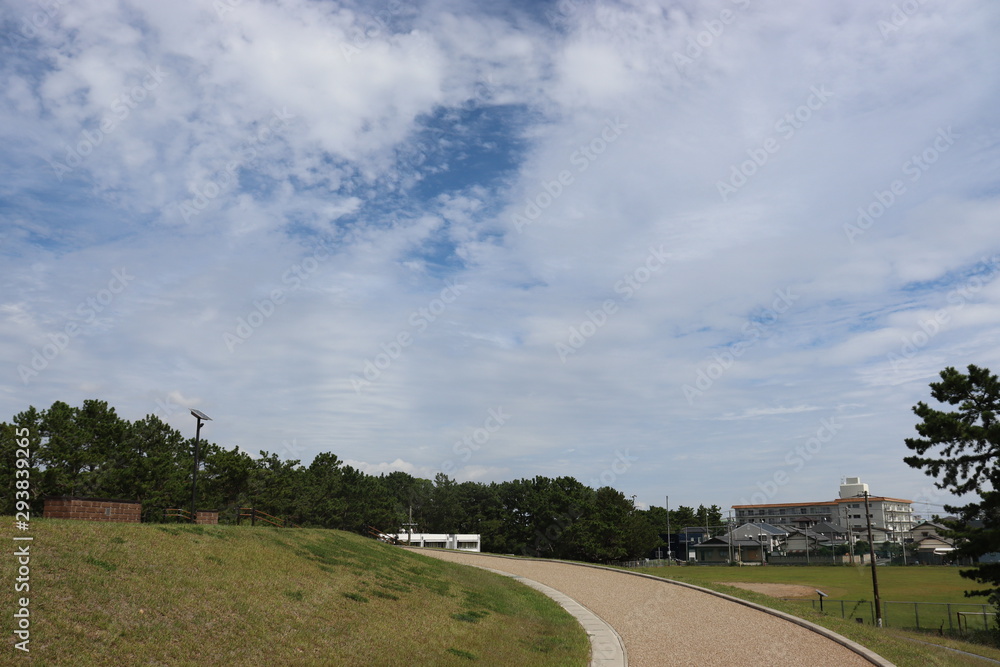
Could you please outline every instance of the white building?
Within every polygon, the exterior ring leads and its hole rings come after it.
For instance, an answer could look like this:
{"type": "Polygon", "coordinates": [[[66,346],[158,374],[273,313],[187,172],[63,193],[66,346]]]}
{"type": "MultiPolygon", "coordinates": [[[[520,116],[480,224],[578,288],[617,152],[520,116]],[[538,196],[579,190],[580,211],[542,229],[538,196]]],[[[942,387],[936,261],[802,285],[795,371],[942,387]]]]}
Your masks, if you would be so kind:
{"type": "Polygon", "coordinates": [[[388,534],[387,537],[391,538],[404,545],[457,550],[475,552],[480,552],[481,542],[481,534],[442,534],[420,533],[399,533],[395,534],[388,534]]]}
{"type": "MultiPolygon", "coordinates": [[[[853,541],[866,538],[867,523],[865,517],[865,503],[864,494],[868,492],[868,485],[861,482],[859,477],[848,477],[840,487],[839,497],[835,500],[806,503],[783,503],[733,506],[738,522],[752,522],[791,526],[801,529],[807,529],[821,522],[831,523],[849,533],[853,541]]],[[[891,541],[902,542],[908,539],[915,522],[913,518],[912,501],[889,497],[868,495],[872,526],[886,531],[891,541]]]]}

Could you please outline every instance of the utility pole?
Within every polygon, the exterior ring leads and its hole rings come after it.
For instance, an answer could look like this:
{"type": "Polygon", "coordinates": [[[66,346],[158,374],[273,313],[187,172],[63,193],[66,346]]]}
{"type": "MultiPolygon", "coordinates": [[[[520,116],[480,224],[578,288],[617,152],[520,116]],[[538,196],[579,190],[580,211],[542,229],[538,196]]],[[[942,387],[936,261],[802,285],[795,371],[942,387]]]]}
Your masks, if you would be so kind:
{"type": "Polygon", "coordinates": [[[762,524],[758,523],[758,540],[761,552],[761,564],[765,565],[764,545],[761,525],[762,524]]]}
{"type": "Polygon", "coordinates": [[[870,552],[873,588],[873,592],[877,627],[882,628],[882,619],[880,599],[878,587],[874,545],[873,541],[871,523],[871,516],[869,512],[869,495],[867,491],[864,492],[867,528],[870,552]]]}
{"type": "Polygon", "coordinates": [[[854,565],[854,558],[853,549],[854,543],[849,506],[849,503],[844,505],[845,513],[845,519],[848,531],[848,544],[849,560],[851,565],[854,565]]]}
{"type": "Polygon", "coordinates": [[[403,525],[407,528],[407,545],[409,546],[412,541],[412,535],[413,531],[412,528],[416,525],[413,521],[412,516],[412,504],[409,507],[409,522],[403,525]]]}
{"type": "Polygon", "coordinates": [[[670,522],[669,496],[667,494],[666,499],[666,506],[668,537],[667,553],[668,559],[668,566],[672,565],[671,564],[672,556],[672,541],[670,522]]]}
{"type": "MultiPolygon", "coordinates": [[[[907,565],[906,554],[906,532],[909,532],[905,530],[901,532],[900,531],[899,536],[903,561],[903,565],[906,566],[907,565]]],[[[896,524],[898,527],[901,523],[897,520],[896,524]]],[[[904,521],[903,526],[907,525],[904,521]]]]}
{"type": "Polygon", "coordinates": [[[734,531],[732,523],[732,509],[729,510],[730,520],[730,530],[728,536],[728,542],[729,562],[732,563],[733,561],[733,546],[732,542],[735,531],[734,531]]]}

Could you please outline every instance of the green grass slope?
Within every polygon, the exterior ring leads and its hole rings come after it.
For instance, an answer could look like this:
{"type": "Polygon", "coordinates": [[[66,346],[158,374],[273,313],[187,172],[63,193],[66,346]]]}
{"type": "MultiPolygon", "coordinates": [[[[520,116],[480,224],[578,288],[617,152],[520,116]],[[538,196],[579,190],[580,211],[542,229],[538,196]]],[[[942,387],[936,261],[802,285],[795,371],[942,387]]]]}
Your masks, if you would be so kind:
{"type": "MultiPolygon", "coordinates": [[[[509,579],[481,570],[455,565],[341,531],[255,527],[125,524],[39,519],[31,523],[30,593],[15,593],[16,558],[2,558],[3,633],[8,639],[7,653],[31,664],[118,665],[402,665],[585,665],[589,656],[589,642],[581,626],[552,600],[509,579]],[[30,597],[31,640],[27,657],[14,648],[14,614],[17,597],[30,597]]],[[[13,518],[4,517],[0,535],[13,552],[13,518]]]]}

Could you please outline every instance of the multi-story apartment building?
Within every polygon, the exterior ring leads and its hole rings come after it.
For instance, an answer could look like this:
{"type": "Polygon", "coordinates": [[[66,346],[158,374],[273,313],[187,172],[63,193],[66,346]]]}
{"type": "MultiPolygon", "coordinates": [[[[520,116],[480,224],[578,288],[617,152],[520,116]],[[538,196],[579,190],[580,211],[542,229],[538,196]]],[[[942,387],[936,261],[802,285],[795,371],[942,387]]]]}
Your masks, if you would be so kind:
{"type": "MultiPolygon", "coordinates": [[[[734,505],[737,523],[751,522],[790,526],[797,528],[808,528],[822,522],[830,523],[853,535],[856,539],[862,536],[866,530],[864,493],[868,492],[868,485],[863,483],[856,477],[847,478],[840,488],[839,498],[831,501],[745,505],[734,505]]],[[[915,522],[912,517],[912,501],[890,497],[869,495],[868,501],[873,526],[887,531],[892,541],[901,542],[908,539],[910,531],[915,522]]]]}

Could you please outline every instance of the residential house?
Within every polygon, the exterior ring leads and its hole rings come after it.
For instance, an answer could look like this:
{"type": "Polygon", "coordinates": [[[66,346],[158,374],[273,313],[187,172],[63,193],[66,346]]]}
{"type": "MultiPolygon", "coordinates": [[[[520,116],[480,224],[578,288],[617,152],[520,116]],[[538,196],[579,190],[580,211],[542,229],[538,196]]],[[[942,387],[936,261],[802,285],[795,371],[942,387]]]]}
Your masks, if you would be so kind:
{"type": "Polygon", "coordinates": [[[826,522],[820,522],[811,528],[812,532],[823,536],[830,540],[831,544],[847,544],[848,531],[838,525],[826,522]]]}
{"type": "Polygon", "coordinates": [[[694,560],[700,564],[725,564],[731,560],[749,564],[765,562],[765,553],[760,542],[752,539],[732,539],[728,536],[721,536],[707,539],[698,544],[692,546],[695,556],[694,560]]]}
{"type": "Polygon", "coordinates": [[[785,541],[785,552],[788,554],[798,554],[817,553],[819,549],[832,546],[831,539],[823,535],[807,529],[797,530],[790,531],[785,541]]]}
{"type": "Polygon", "coordinates": [[[703,526],[690,526],[682,528],[676,535],[676,547],[673,551],[675,557],[687,560],[693,560],[695,556],[694,546],[703,542],[712,536],[709,529],[703,526]]]}
{"type": "Polygon", "coordinates": [[[910,547],[915,556],[917,562],[927,565],[931,564],[938,565],[953,562],[956,549],[954,540],[941,536],[947,529],[944,525],[929,521],[925,521],[913,527],[912,531],[913,541],[910,547]]]}
{"type": "Polygon", "coordinates": [[[765,523],[748,523],[733,530],[730,534],[731,537],[738,540],[748,540],[755,541],[764,545],[765,550],[768,554],[782,547],[790,529],[780,527],[765,523]]]}

